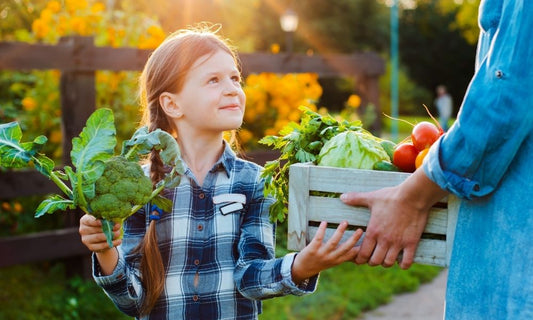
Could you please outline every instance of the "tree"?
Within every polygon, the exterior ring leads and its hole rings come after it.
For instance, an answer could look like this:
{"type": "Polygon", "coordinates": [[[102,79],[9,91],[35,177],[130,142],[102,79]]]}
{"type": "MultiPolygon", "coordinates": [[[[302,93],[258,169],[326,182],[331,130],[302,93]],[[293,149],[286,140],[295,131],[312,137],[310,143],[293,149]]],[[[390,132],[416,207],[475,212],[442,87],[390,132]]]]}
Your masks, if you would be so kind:
{"type": "Polygon", "coordinates": [[[455,26],[456,16],[459,7],[443,10],[439,5],[440,1],[434,0],[418,1],[418,6],[415,10],[403,11],[400,22],[400,60],[407,68],[409,76],[417,83],[431,92],[434,92],[436,85],[443,84],[447,86],[455,101],[455,108],[459,105],[474,71],[475,45],[467,41],[455,26]]]}

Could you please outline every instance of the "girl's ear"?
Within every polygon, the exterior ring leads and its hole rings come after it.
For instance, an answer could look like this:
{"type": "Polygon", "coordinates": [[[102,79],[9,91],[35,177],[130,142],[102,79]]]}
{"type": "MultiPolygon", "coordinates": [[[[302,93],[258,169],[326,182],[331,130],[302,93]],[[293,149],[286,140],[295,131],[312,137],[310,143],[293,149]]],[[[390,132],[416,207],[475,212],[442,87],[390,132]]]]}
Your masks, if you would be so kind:
{"type": "Polygon", "coordinates": [[[183,115],[177,103],[175,98],[176,98],[174,94],[167,92],[163,92],[159,97],[159,102],[163,110],[168,117],[173,118],[181,118],[183,115]]]}

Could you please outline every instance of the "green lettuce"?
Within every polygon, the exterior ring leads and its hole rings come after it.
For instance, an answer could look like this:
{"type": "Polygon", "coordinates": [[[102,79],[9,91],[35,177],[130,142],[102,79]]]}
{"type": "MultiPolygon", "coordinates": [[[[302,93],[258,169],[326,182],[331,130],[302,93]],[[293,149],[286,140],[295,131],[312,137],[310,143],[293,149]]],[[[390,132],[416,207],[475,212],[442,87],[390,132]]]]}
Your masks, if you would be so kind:
{"type": "Polygon", "coordinates": [[[379,141],[375,137],[364,131],[345,131],[336,135],[326,142],[322,148],[318,156],[317,165],[322,166],[363,169],[367,169],[371,170],[377,162],[391,160],[379,141]]]}

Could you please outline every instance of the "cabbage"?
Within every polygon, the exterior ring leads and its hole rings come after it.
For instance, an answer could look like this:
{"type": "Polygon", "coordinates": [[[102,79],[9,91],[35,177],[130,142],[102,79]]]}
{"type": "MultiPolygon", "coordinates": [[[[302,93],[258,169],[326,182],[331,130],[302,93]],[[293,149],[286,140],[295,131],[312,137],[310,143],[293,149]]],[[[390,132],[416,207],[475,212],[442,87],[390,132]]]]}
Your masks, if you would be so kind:
{"type": "Polygon", "coordinates": [[[372,169],[375,163],[383,160],[387,161],[391,160],[377,139],[368,133],[359,131],[346,131],[336,135],[326,142],[319,153],[317,163],[320,166],[325,166],[364,169],[372,169]]]}

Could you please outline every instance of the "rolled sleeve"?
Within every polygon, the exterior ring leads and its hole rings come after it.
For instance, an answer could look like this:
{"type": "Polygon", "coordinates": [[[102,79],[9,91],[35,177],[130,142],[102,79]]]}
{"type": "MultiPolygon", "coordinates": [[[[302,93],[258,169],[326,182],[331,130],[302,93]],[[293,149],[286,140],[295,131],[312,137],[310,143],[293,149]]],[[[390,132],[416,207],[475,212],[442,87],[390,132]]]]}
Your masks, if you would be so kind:
{"type": "Polygon", "coordinates": [[[288,288],[291,294],[298,296],[306,295],[307,294],[312,293],[316,290],[318,281],[319,275],[316,275],[306,280],[297,286],[292,279],[292,266],[294,262],[295,257],[297,253],[290,253],[283,257],[281,267],[281,271],[283,282],[284,287],[288,288]]]}
{"type": "Polygon", "coordinates": [[[130,316],[137,316],[142,302],[143,290],[139,275],[136,274],[134,270],[127,265],[122,251],[118,249],[119,257],[117,265],[111,275],[102,275],[100,271],[100,266],[94,253],[92,258],[93,268],[93,277],[95,281],[111,299],[118,309],[130,316]]]}

